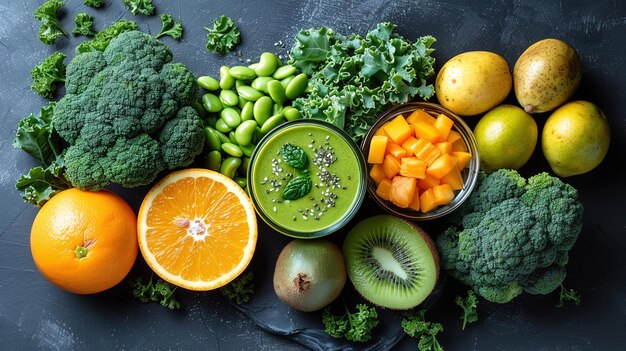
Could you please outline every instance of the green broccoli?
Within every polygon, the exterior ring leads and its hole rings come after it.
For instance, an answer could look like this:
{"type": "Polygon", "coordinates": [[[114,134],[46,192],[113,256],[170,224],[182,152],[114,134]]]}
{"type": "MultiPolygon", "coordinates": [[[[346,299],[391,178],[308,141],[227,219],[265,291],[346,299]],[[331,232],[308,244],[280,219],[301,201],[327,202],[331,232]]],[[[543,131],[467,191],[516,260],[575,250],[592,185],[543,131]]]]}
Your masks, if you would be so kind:
{"type": "Polygon", "coordinates": [[[574,244],[582,227],[583,205],[579,202],[576,189],[547,173],[540,173],[526,180],[515,171],[502,169],[488,175],[481,173],[475,190],[457,212],[449,218],[457,225],[449,228],[436,240],[443,266],[451,276],[472,287],[475,292],[489,301],[505,304],[523,292],[534,294],[547,294],[559,287],[566,275],[565,266],[568,260],[568,252],[574,244]]]}
{"type": "Polygon", "coordinates": [[[166,45],[139,30],[121,34],[113,40],[103,52],[95,51],[78,55],[68,64],[66,74],[66,95],[58,102],[54,111],[53,124],[56,131],[68,144],[64,157],[67,176],[73,186],[83,189],[96,190],[113,183],[128,187],[150,184],[159,172],[189,165],[202,150],[204,141],[202,121],[192,106],[198,94],[196,79],[184,64],[172,62],[172,53],[166,45]]]}
{"type": "Polygon", "coordinates": [[[58,17],[58,12],[65,4],[65,2],[60,0],[48,0],[35,10],[34,15],[35,19],[41,21],[38,34],[38,39],[45,44],[50,45],[54,44],[60,37],[67,34],[60,24],[58,17]]]}

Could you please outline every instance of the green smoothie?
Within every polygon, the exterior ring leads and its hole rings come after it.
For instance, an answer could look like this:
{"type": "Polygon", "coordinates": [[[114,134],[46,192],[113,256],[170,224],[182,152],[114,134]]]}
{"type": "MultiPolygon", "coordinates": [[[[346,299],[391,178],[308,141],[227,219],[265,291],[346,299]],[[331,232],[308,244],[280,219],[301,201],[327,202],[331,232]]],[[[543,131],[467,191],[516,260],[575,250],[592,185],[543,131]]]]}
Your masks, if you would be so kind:
{"type": "MultiPolygon", "coordinates": [[[[332,233],[352,218],[363,200],[365,189],[365,167],[362,155],[356,145],[344,134],[338,131],[328,123],[314,120],[300,120],[285,124],[274,131],[258,145],[251,160],[249,175],[249,187],[255,208],[261,217],[273,228],[285,234],[298,237],[316,237],[332,233]],[[286,147],[304,151],[307,166],[292,167],[284,151],[286,147]],[[290,200],[291,196],[285,190],[307,177],[310,179],[310,190],[304,194],[298,193],[299,198],[290,200]],[[293,184],[288,186],[293,179],[293,184]]],[[[296,189],[306,191],[307,187],[296,189]]]]}

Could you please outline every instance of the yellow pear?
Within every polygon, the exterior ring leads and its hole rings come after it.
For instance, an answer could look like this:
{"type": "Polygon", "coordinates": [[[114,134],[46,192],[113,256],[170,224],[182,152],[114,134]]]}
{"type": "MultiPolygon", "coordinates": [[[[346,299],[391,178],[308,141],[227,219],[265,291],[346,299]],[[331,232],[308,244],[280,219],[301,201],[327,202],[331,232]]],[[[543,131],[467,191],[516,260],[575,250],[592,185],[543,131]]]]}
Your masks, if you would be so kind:
{"type": "Polygon", "coordinates": [[[585,173],[590,171],[600,164],[608,151],[610,140],[610,128],[604,113],[593,103],[585,101],[572,101],[555,110],[545,123],[542,134],[542,147],[543,153],[555,174],[561,177],[567,177],[585,173]]]}
{"type": "Polygon", "coordinates": [[[582,68],[580,59],[576,51],[566,42],[556,39],[545,39],[535,43],[524,51],[515,64],[513,72],[514,91],[520,105],[529,113],[537,113],[551,111],[567,101],[576,91],[580,83],[582,75],[582,68]]]}

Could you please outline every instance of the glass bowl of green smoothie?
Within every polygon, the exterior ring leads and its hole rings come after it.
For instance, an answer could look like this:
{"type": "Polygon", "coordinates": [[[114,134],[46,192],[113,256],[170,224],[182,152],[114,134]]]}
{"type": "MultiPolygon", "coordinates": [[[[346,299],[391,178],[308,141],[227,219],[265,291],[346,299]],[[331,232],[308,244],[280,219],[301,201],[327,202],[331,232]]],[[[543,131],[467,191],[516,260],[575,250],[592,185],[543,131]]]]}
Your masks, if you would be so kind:
{"type": "Polygon", "coordinates": [[[256,212],[271,228],[285,235],[297,238],[318,238],[335,232],[351,220],[358,211],[367,191],[367,173],[365,160],[358,146],[344,131],[329,123],[320,120],[304,119],[284,123],[271,131],[261,139],[250,158],[247,185],[256,212]]]}

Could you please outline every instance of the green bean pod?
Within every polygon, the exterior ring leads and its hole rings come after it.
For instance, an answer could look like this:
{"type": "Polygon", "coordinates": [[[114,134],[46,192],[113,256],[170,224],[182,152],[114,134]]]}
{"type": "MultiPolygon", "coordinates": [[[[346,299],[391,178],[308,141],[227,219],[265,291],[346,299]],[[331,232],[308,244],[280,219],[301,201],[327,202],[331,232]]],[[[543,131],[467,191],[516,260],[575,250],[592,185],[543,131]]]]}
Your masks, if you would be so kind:
{"type": "Polygon", "coordinates": [[[223,160],[221,165],[220,168],[220,173],[232,179],[234,177],[235,173],[241,164],[242,162],[241,158],[237,157],[229,157],[224,160],[223,160]]]}
{"type": "Polygon", "coordinates": [[[230,75],[230,68],[227,66],[223,66],[221,67],[220,68],[220,78],[219,85],[221,89],[231,89],[235,84],[235,78],[230,75]]]}
{"type": "Polygon", "coordinates": [[[202,96],[202,101],[203,105],[207,112],[214,113],[220,112],[223,108],[223,106],[219,98],[215,95],[211,93],[207,93],[202,96]]]}
{"type": "Polygon", "coordinates": [[[220,89],[219,81],[218,81],[212,77],[208,76],[202,76],[197,79],[197,81],[198,85],[202,88],[208,91],[216,91],[220,89]]]}
{"type": "Polygon", "coordinates": [[[208,169],[218,172],[220,171],[220,167],[222,162],[222,159],[221,152],[217,150],[213,150],[208,153],[205,159],[204,166],[208,169]]]}

